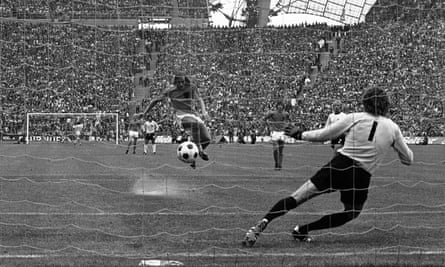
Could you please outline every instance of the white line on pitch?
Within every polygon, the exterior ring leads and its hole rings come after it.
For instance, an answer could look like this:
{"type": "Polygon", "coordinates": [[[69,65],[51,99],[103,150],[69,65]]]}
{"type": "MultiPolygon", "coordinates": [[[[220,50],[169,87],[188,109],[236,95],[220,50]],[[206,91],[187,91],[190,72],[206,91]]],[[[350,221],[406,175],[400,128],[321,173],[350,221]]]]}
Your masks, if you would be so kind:
{"type": "MultiPolygon", "coordinates": [[[[386,252],[380,251],[368,250],[366,251],[323,253],[238,253],[240,254],[234,253],[168,253],[169,258],[182,257],[192,257],[196,258],[200,257],[231,258],[235,257],[239,258],[242,257],[244,258],[255,257],[259,255],[269,257],[340,257],[361,256],[365,255],[392,256],[400,255],[404,256],[421,255],[445,255],[445,251],[421,250],[423,251],[402,251],[386,252]]],[[[21,254],[19,255],[0,255],[0,259],[24,259],[41,258],[70,257],[75,255],[70,255],[38,254],[40,255],[34,254],[21,254]]],[[[144,258],[144,255],[110,255],[107,257],[113,258],[117,257],[122,258],[144,258]]],[[[108,255],[100,255],[106,257],[108,255]]]]}

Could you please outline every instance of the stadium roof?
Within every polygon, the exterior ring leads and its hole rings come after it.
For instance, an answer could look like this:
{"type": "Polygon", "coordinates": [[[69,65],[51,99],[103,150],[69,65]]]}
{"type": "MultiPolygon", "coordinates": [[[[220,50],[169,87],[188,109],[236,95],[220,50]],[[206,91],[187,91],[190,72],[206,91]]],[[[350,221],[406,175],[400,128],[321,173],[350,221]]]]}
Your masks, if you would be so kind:
{"type": "Polygon", "coordinates": [[[271,9],[278,14],[308,14],[327,18],[340,23],[349,24],[355,24],[364,21],[366,15],[374,4],[375,4],[376,0],[280,0],[271,1],[271,9]]]}
{"type": "MultiPolygon", "coordinates": [[[[270,21],[267,25],[290,25],[306,23],[326,23],[330,25],[355,24],[364,21],[366,15],[377,0],[270,0],[270,6],[271,14],[269,17],[270,21]]],[[[221,9],[217,12],[212,12],[211,17],[214,25],[220,25],[229,26],[227,21],[231,18],[235,19],[229,23],[233,26],[240,25],[239,21],[244,19],[241,9],[245,8],[245,1],[241,0],[210,0],[211,4],[221,3],[221,9]]]]}

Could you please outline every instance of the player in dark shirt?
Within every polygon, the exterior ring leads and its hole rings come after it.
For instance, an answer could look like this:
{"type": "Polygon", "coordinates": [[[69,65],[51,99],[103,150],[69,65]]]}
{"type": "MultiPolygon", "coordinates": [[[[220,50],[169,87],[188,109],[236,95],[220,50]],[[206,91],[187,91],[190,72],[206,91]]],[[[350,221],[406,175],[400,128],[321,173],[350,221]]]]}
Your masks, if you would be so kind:
{"type": "MultiPolygon", "coordinates": [[[[168,99],[173,110],[177,118],[178,124],[186,131],[190,133],[193,142],[198,146],[199,152],[199,156],[204,160],[209,160],[208,156],[204,151],[210,143],[211,139],[210,134],[203,120],[198,116],[198,112],[196,108],[196,102],[199,104],[201,113],[204,119],[208,120],[209,118],[204,102],[195,86],[193,85],[188,77],[182,74],[177,74],[174,78],[173,84],[168,88],[158,97],[152,100],[148,107],[145,109],[144,114],[149,113],[152,108],[159,102],[165,99],[168,99]]],[[[194,161],[191,166],[195,169],[196,163],[194,161]]]]}
{"type": "Polygon", "coordinates": [[[284,135],[284,130],[287,124],[290,120],[289,117],[289,113],[283,110],[283,104],[279,101],[276,106],[276,110],[268,112],[265,116],[264,119],[269,127],[271,134],[271,138],[273,146],[273,155],[275,163],[275,170],[282,170],[283,152],[285,142],[284,141],[285,136],[284,135]]]}

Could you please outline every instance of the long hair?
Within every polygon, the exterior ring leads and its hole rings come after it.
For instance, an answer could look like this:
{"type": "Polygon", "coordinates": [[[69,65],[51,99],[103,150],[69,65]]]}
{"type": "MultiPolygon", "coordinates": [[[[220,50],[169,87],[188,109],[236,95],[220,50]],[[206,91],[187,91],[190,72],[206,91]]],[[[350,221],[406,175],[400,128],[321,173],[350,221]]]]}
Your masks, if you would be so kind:
{"type": "Polygon", "coordinates": [[[389,98],[385,91],[383,89],[379,88],[370,88],[364,93],[362,101],[364,108],[365,111],[374,115],[379,116],[386,116],[388,112],[390,103],[389,98]]]}

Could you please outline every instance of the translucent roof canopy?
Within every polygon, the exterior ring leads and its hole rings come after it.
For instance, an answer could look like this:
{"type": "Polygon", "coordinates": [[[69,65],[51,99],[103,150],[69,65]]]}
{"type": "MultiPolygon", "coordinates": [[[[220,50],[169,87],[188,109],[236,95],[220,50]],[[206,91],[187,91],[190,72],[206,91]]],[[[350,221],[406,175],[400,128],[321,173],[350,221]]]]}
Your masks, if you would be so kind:
{"type": "Polygon", "coordinates": [[[355,24],[364,21],[366,15],[374,4],[375,4],[376,0],[280,0],[271,2],[273,6],[273,2],[276,2],[275,6],[270,7],[278,14],[306,14],[329,18],[329,19],[346,24],[355,24]]]}

